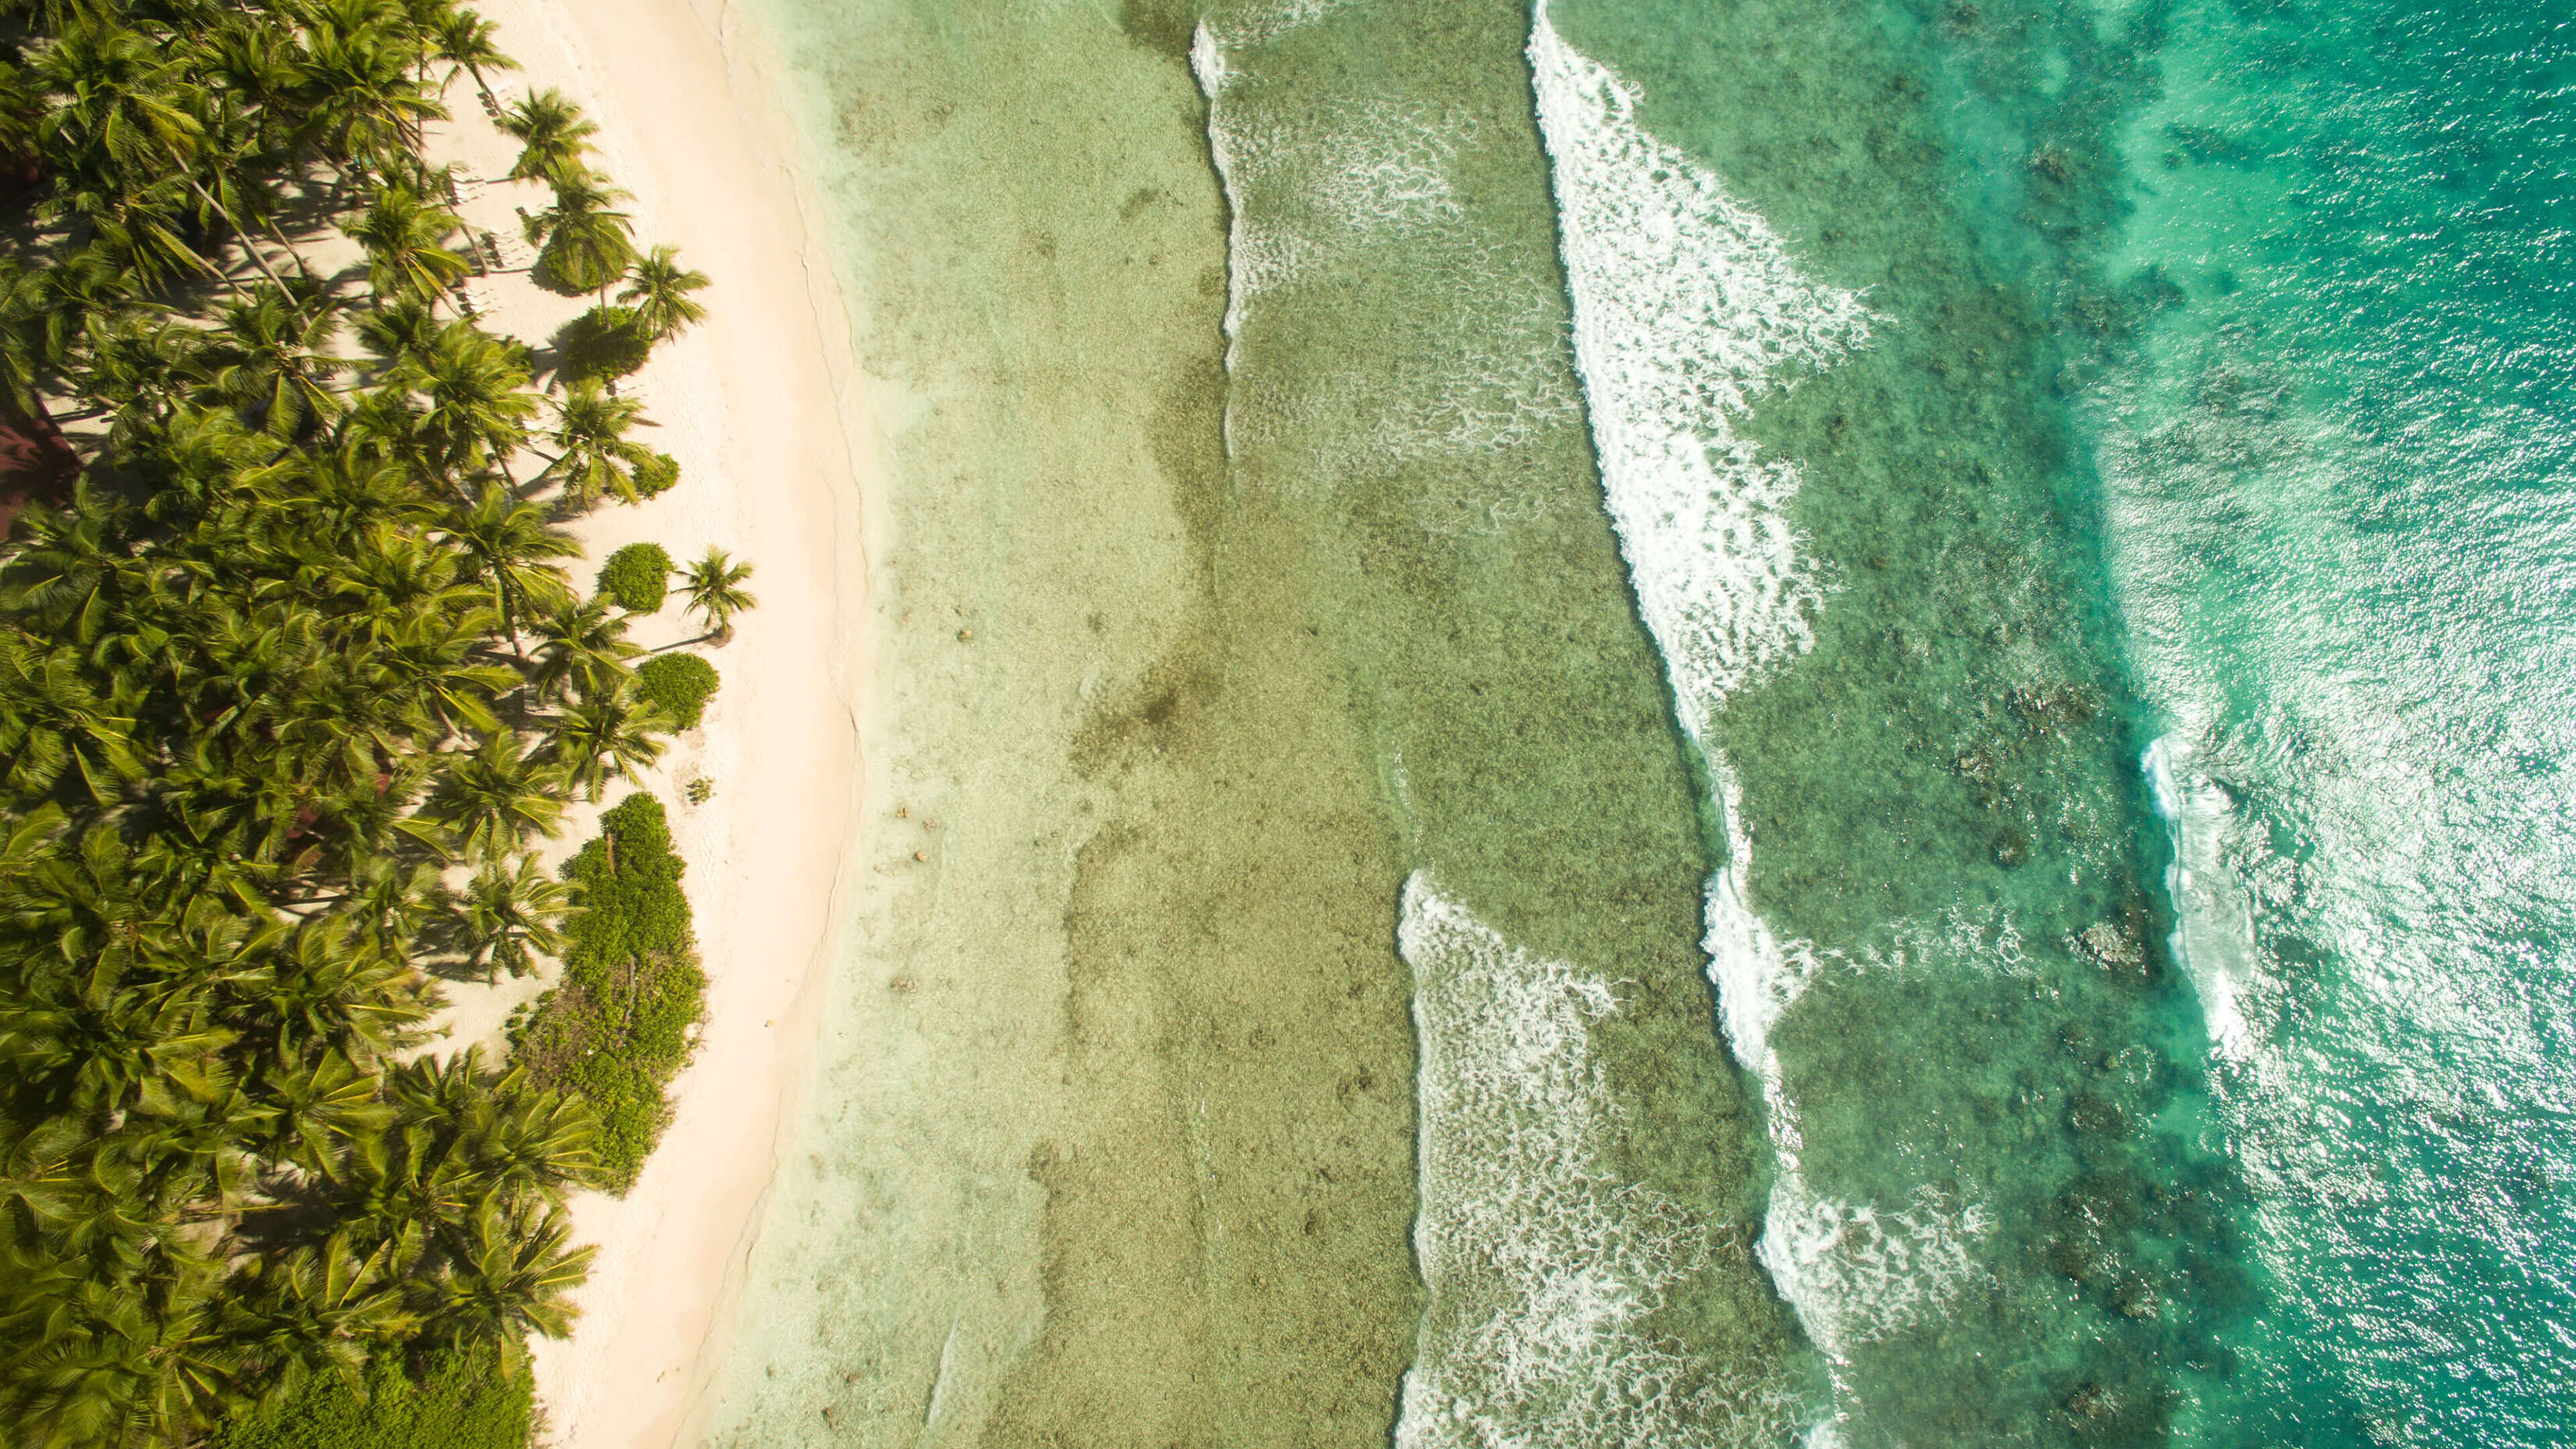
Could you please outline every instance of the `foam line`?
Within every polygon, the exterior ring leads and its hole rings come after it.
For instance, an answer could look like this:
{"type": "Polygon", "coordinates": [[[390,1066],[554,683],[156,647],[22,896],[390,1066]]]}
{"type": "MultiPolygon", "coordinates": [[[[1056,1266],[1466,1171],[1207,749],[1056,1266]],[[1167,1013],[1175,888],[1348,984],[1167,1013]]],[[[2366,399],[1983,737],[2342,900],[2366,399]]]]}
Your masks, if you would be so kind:
{"type": "Polygon", "coordinates": [[[1636,124],[1637,90],[1561,41],[1541,3],[1529,45],[1541,130],[1551,161],[1581,371],[1607,498],[1649,627],[1667,662],[1686,727],[1698,738],[1724,697],[1767,665],[1812,642],[1808,613],[1822,605],[1825,589],[1799,554],[1785,511],[1799,481],[1794,463],[1762,457],[1731,423],[1793,367],[1820,367],[1866,340],[1872,319],[1859,294],[1803,278],[1781,239],[1701,167],[1636,124]]]}
{"type": "Polygon", "coordinates": [[[2254,973],[2252,905],[2236,872],[2226,863],[2227,837],[2235,822],[2235,804],[2224,788],[2194,767],[2195,749],[2181,733],[2168,733],[2151,742],[2140,760],[2158,812],[2166,824],[2174,851],[2167,869],[2167,888],[2177,916],[2170,947],[2196,988],[2212,1045],[2226,1055],[2242,1057],[2251,1051],[2251,1037],[2237,1001],[2242,985],[2254,973]]]}
{"type": "MultiPolygon", "coordinates": [[[[1860,294],[1803,277],[1785,243],[1705,169],[1637,124],[1638,91],[1563,42],[1539,0],[1528,49],[1542,134],[1551,160],[1578,361],[1606,498],[1647,627],[1663,656],[1681,721],[1706,758],[1729,857],[1707,886],[1704,946],[1734,1055],[1764,1079],[1769,1130],[1779,1165],[1758,1256],[1830,1362],[1838,1367],[1856,1345],[1921,1320],[1978,1272],[1971,1248],[1990,1226],[1981,1207],[1921,1189],[1901,1207],[1848,1203],[1815,1190],[1805,1178],[1797,1107],[1787,1094],[1768,1035],[1822,965],[1810,943],[1780,940],[1747,900],[1752,849],[1735,774],[1708,734],[1727,696],[1810,644],[1829,586],[1803,557],[1787,511],[1800,479],[1793,461],[1763,457],[1734,427],[1760,396],[1865,344],[1874,320],[1860,294]]],[[[1832,1421],[1809,1430],[1811,1447],[1838,1442],[1832,1421]]]]}
{"type": "Polygon", "coordinates": [[[1783,1385],[1757,1385],[1721,1400],[1713,1387],[1685,1388],[1696,1379],[1672,1344],[1645,1327],[1670,1290],[1708,1262],[1707,1228],[1676,1203],[1606,1170],[1603,1149],[1623,1121],[1590,1045],[1590,1026],[1620,1009],[1612,984],[1569,965],[1515,948],[1418,872],[1406,886],[1398,945],[1416,980],[1421,1211],[1415,1238],[1430,1296],[1402,1394],[1397,1449],[1591,1449],[1609,1444],[1691,1449],[1741,1443],[1780,1444],[1795,1421],[1796,1397],[1783,1385]]]}

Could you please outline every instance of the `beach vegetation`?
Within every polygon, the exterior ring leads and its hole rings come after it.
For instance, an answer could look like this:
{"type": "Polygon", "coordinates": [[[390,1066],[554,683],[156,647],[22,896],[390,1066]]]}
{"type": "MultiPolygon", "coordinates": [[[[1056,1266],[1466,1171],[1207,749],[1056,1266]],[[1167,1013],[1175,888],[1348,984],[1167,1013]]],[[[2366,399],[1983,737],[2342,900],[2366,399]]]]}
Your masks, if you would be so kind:
{"type": "Polygon", "coordinates": [[[647,450],[633,458],[629,474],[638,499],[649,499],[667,491],[679,481],[681,469],[677,459],[668,454],[647,450]]]}
{"type": "Polygon", "coordinates": [[[445,244],[463,228],[455,214],[432,204],[407,186],[393,185],[378,190],[350,233],[368,253],[368,283],[375,296],[392,301],[414,296],[432,304],[472,271],[468,259],[445,244]]]}
{"type": "Polygon", "coordinates": [[[555,423],[543,442],[554,450],[539,478],[559,485],[559,505],[568,512],[585,512],[609,496],[630,504],[646,496],[637,478],[638,470],[651,466],[655,454],[627,436],[633,428],[651,426],[637,401],[614,397],[586,378],[569,382],[562,396],[554,400],[555,423]]]}
{"type": "Polygon", "coordinates": [[[701,616],[712,639],[720,643],[730,637],[732,617],[753,607],[757,599],[744,585],[754,570],[750,563],[734,561],[724,549],[712,547],[700,559],[688,566],[682,577],[681,586],[688,610],[701,616]]]}
{"type": "Polygon", "coordinates": [[[637,325],[633,311],[621,306],[597,306],[564,324],[554,339],[560,376],[569,383],[610,384],[639,370],[649,358],[654,339],[637,325]]]}
{"type": "Polygon", "coordinates": [[[655,343],[666,340],[704,319],[706,306],[690,295],[709,286],[709,278],[681,264],[675,247],[657,245],[634,263],[628,274],[627,285],[618,292],[618,301],[629,309],[634,326],[655,343]]]}
{"type": "Polygon", "coordinates": [[[553,87],[524,96],[503,110],[497,119],[501,129],[521,142],[523,149],[505,177],[512,180],[549,180],[588,176],[591,139],[599,132],[596,124],[586,118],[577,104],[553,87]]]}
{"type": "Polygon", "coordinates": [[[706,659],[690,653],[660,654],[638,667],[638,691],[646,700],[662,709],[679,729],[693,729],[700,723],[706,703],[721,688],[719,672],[706,659]]]}
{"type": "Polygon", "coordinates": [[[616,209],[616,204],[631,197],[597,174],[586,171],[553,175],[553,205],[525,219],[527,241],[541,248],[534,275],[539,284],[569,295],[601,292],[624,276],[635,257],[629,214],[616,209]]]}
{"type": "Polygon", "coordinates": [[[524,1449],[535,1422],[533,1380],[515,1344],[485,1344],[433,1347],[413,1355],[385,1354],[370,1362],[356,1384],[338,1375],[313,1376],[277,1401],[222,1426],[205,1440],[205,1449],[524,1449]]]}
{"type": "MultiPolygon", "coordinates": [[[[0,1018],[0,1419],[12,1444],[133,1449],[520,1445],[530,1430],[524,1338],[565,1333],[591,1251],[572,1242],[564,1201],[578,1187],[630,1184],[665,1116],[662,1087],[686,1056],[703,997],[677,856],[653,798],[632,794],[561,874],[536,860],[577,796],[595,799],[656,761],[692,699],[683,668],[640,672],[624,609],[573,587],[567,515],[671,487],[677,465],[629,441],[641,414],[481,325],[450,302],[468,258],[448,176],[422,158],[420,133],[456,77],[507,72],[489,24],[446,0],[229,0],[229,4],[9,4],[0,139],[25,206],[0,262],[0,420],[23,461],[0,482],[0,1018]],[[553,960],[564,984],[516,1025],[519,1054],[427,1053],[444,992],[553,960]],[[325,276],[333,229],[357,244],[364,264],[325,276]]],[[[617,189],[588,170],[590,125],[557,96],[510,109],[527,165],[558,193],[533,230],[550,280],[633,294],[606,319],[643,346],[694,319],[694,275],[661,248],[638,264],[617,189]]],[[[659,607],[672,565],[656,548],[625,600],[659,607]]]]}
{"type": "Polygon", "coordinates": [[[673,564],[667,552],[659,543],[639,542],[614,550],[598,573],[598,591],[630,614],[648,615],[659,611],[666,597],[673,564]]]}
{"type": "Polygon", "coordinates": [[[563,868],[580,909],[568,925],[563,979],[518,1026],[513,1052],[537,1081],[585,1104],[597,1114],[598,1180],[619,1194],[631,1186],[670,1116],[665,1087],[687,1062],[704,1012],[705,977],[699,965],[687,899],[679,884],[685,866],[673,849],[664,808],[652,795],[637,792],[603,814],[600,833],[563,868]]]}

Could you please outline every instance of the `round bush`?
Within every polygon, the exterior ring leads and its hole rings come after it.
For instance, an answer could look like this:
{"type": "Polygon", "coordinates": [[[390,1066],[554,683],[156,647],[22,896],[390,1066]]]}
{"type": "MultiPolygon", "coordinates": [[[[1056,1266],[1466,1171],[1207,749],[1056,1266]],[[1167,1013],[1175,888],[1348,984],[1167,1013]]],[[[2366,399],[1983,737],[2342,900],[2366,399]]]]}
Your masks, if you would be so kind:
{"type": "Polygon", "coordinates": [[[622,608],[637,615],[655,613],[663,604],[673,566],[668,553],[657,543],[630,544],[613,552],[600,570],[597,581],[598,591],[622,608]]]}
{"type": "Polygon", "coordinates": [[[720,688],[719,672],[703,658],[692,654],[665,654],[650,659],[637,669],[638,691],[643,700],[660,707],[676,720],[678,729],[693,728],[699,723],[707,700],[720,688]]]}
{"type": "Polygon", "coordinates": [[[665,453],[650,452],[634,462],[630,468],[638,496],[648,498],[657,496],[676,484],[679,478],[680,466],[676,459],[665,453]]]}
{"type": "Polygon", "coordinates": [[[564,325],[554,338],[560,358],[558,374],[568,382],[598,381],[627,376],[638,370],[650,356],[651,340],[635,323],[633,310],[618,306],[595,307],[564,325]]]}

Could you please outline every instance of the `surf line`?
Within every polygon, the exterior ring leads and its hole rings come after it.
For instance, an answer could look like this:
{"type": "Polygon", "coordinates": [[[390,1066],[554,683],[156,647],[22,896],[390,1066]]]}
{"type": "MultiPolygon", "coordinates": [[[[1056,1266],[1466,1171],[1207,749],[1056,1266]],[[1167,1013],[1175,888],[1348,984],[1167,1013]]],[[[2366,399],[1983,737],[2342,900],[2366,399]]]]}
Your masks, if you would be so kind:
{"type": "Polygon", "coordinates": [[[1933,1198],[1883,1206],[1839,1203],[1812,1190],[1801,1167],[1799,1122],[1768,1034],[1815,973],[1816,955],[1804,942],[1781,942],[1748,900],[1752,844],[1736,776],[1711,732],[1727,696],[1814,644],[1811,620],[1833,589],[1801,552],[1787,509],[1800,483],[1795,461],[1764,456],[1733,424],[1763,392],[1786,385],[1785,370],[1823,369],[1866,344],[1878,323],[1861,294],[1804,276],[1784,240],[1702,166],[1638,124],[1639,90],[1565,42],[1538,0],[1527,52],[1557,207],[1558,235],[1574,322],[1574,349],[1605,496],[1642,618],[1663,659],[1680,722],[1703,763],[1727,856],[1706,887],[1703,947],[1733,1054],[1763,1081],[1769,1136],[1779,1165],[1758,1256],[1831,1365],[1840,1366],[1853,1346],[1934,1308],[1972,1270],[1969,1246],[1988,1226],[1978,1206],[1933,1198]]]}

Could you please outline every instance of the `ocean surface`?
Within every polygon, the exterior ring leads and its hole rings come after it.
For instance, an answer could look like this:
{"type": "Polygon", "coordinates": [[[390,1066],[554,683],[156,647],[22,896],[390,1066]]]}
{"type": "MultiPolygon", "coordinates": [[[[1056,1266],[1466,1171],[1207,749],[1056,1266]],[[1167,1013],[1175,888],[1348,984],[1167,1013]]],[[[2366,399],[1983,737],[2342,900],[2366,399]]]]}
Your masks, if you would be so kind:
{"type": "Polygon", "coordinates": [[[863,890],[810,1083],[700,1427],[714,1444],[1565,1446],[2550,1446],[2576,1442],[2576,812],[2576,10],[2293,0],[1546,0],[767,0],[851,305],[889,482],[870,502],[879,621],[863,890]]]}

